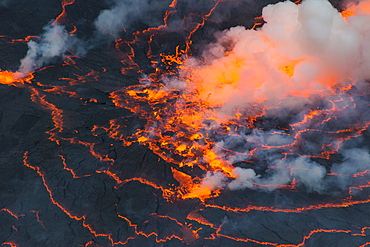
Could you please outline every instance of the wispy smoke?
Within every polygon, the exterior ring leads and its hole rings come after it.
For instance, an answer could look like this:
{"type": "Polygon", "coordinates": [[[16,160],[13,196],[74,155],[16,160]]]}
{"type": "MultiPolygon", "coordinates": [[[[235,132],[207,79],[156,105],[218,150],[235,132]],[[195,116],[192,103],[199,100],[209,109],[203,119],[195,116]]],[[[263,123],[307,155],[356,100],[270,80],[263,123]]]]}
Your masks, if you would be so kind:
{"type": "Polygon", "coordinates": [[[253,184],[259,177],[255,172],[253,169],[244,169],[239,167],[235,167],[237,168],[234,168],[233,173],[238,176],[237,178],[228,184],[228,188],[229,188],[232,190],[248,188],[253,188],[253,184]]]}
{"type": "Polygon", "coordinates": [[[45,32],[41,37],[40,42],[32,41],[28,41],[28,51],[25,57],[21,60],[21,64],[17,72],[17,76],[23,77],[41,67],[49,64],[54,60],[59,57],[63,57],[67,50],[71,42],[70,41],[71,38],[66,30],[64,26],[56,24],[49,26],[49,25],[44,28],[45,32]]]}
{"type": "Polygon", "coordinates": [[[156,12],[163,14],[164,9],[168,7],[167,1],[135,0],[137,1],[127,0],[115,0],[113,6],[109,9],[103,10],[98,17],[94,23],[95,27],[97,31],[97,36],[103,37],[105,40],[114,39],[118,38],[120,33],[125,29],[129,28],[136,22],[140,21],[147,25],[151,27],[159,25],[162,20],[158,20],[158,18],[153,18],[151,13],[156,12]]]}

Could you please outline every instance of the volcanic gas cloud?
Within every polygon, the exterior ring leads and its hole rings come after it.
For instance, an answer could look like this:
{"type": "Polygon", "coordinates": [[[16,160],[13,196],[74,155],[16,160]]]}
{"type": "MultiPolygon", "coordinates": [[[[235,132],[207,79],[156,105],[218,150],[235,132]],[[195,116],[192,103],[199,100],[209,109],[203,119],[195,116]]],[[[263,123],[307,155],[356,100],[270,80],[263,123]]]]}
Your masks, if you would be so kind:
{"type": "Polygon", "coordinates": [[[344,12],[339,12],[327,0],[306,0],[299,4],[288,1],[266,6],[263,10],[263,19],[266,23],[260,28],[249,30],[239,26],[216,34],[216,41],[206,47],[201,56],[178,60],[178,73],[162,76],[159,81],[154,75],[144,78],[142,84],[121,93],[112,93],[117,105],[128,108],[148,119],[147,128],[136,133],[132,138],[148,146],[167,161],[177,164],[179,168],[173,169],[175,178],[180,182],[179,190],[183,198],[199,198],[204,199],[217,194],[222,190],[249,189],[271,190],[285,186],[303,188],[308,191],[328,193],[333,189],[346,190],[350,186],[367,183],[364,179],[367,175],[370,160],[369,145],[364,142],[363,136],[370,124],[369,103],[367,98],[370,60],[370,24],[369,1],[364,1],[357,5],[352,5],[344,12]],[[128,107],[126,103],[133,98],[141,104],[133,103],[128,107]],[[147,104],[149,108],[140,105],[147,104]]]}

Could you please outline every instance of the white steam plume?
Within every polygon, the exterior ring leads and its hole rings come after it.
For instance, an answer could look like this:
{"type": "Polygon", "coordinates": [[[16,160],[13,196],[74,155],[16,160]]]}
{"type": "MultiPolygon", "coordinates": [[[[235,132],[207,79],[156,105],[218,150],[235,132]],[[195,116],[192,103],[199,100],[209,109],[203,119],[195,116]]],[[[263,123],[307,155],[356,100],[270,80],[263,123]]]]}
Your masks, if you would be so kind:
{"type": "Polygon", "coordinates": [[[50,64],[56,60],[61,59],[65,60],[69,57],[66,55],[67,51],[72,51],[74,55],[79,56],[84,56],[86,53],[86,51],[84,43],[76,37],[69,33],[64,26],[57,23],[53,23],[44,27],[45,32],[41,36],[39,40],[35,41],[32,40],[27,43],[28,49],[26,56],[22,59],[19,68],[15,74],[15,77],[22,78],[42,67],[50,64]]]}
{"type": "Polygon", "coordinates": [[[223,103],[223,109],[227,112],[239,105],[244,105],[257,102],[262,102],[266,105],[273,105],[284,96],[298,93],[305,94],[306,91],[319,92],[326,90],[333,84],[346,84],[351,77],[360,80],[370,78],[370,73],[368,69],[370,65],[370,47],[366,44],[370,43],[370,21],[367,15],[349,17],[347,22],[342,16],[327,0],[307,0],[298,5],[288,1],[268,6],[263,9],[263,18],[267,23],[261,28],[257,30],[246,30],[243,26],[235,27],[218,34],[218,42],[211,44],[204,54],[201,61],[195,58],[188,60],[188,67],[196,68],[201,65],[201,69],[193,69],[192,77],[197,81],[195,88],[201,87],[200,96],[207,101],[223,103]],[[220,86],[220,78],[229,82],[224,85],[220,86]]]}
{"type": "Polygon", "coordinates": [[[64,55],[72,43],[72,38],[69,34],[65,29],[65,27],[57,24],[50,25],[44,27],[45,33],[41,37],[40,42],[32,41],[28,41],[28,50],[26,56],[21,60],[21,64],[17,72],[16,71],[16,76],[20,78],[24,77],[38,69],[42,67],[51,63],[55,59],[62,57],[64,60],[64,55]]]}
{"type": "Polygon", "coordinates": [[[160,24],[162,20],[158,21],[153,18],[147,18],[150,16],[149,12],[162,12],[169,5],[162,1],[140,0],[115,0],[112,8],[101,11],[94,23],[96,30],[97,30],[96,35],[98,39],[102,39],[106,42],[118,38],[120,33],[126,28],[130,28],[135,22],[139,20],[152,27],[160,24]]]}

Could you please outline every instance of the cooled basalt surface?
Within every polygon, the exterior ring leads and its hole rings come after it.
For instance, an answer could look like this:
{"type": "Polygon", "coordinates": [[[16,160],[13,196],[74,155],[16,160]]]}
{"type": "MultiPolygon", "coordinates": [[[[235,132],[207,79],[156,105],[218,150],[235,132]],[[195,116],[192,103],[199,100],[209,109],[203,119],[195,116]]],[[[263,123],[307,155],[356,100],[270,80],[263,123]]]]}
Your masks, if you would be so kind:
{"type": "MultiPolygon", "coordinates": [[[[200,58],[209,45],[216,42],[215,33],[236,26],[261,27],[261,11],[265,5],[279,1],[140,1],[141,7],[127,6],[132,13],[120,12],[120,16],[127,15],[127,19],[111,31],[98,35],[94,23],[104,11],[112,9],[120,3],[96,1],[6,1],[0,2],[0,66],[1,72],[0,93],[0,243],[4,246],[240,246],[365,246],[370,243],[370,203],[368,183],[369,97],[368,88],[353,83],[339,88],[327,97],[312,96],[315,100],[299,99],[303,108],[285,107],[284,100],[276,104],[283,109],[281,115],[258,105],[245,107],[223,122],[208,115],[220,108],[207,101],[212,99],[193,93],[194,85],[179,86],[187,78],[198,78],[207,72],[207,68],[193,74],[184,57],[200,58]],[[42,36],[55,20],[63,27],[66,35],[80,40],[66,39],[68,44],[75,43],[22,78],[7,77],[4,71],[16,72],[30,47],[26,45],[31,40],[46,46],[55,44],[56,37],[49,39],[42,36]],[[268,180],[280,171],[286,171],[287,181],[268,180]],[[271,159],[291,161],[292,166],[271,163],[271,159]],[[242,172],[247,170],[247,178],[240,180],[242,172]],[[262,139],[271,134],[277,139],[262,139]],[[275,136],[290,136],[282,141],[275,136]]],[[[341,2],[331,1],[338,10],[344,10],[341,2]]],[[[291,68],[289,63],[282,73],[288,78],[291,68]]],[[[233,50],[225,44],[225,54],[233,50]]],[[[43,58],[44,50],[33,59],[43,58]]],[[[232,81],[227,75],[221,80],[232,81]]]]}

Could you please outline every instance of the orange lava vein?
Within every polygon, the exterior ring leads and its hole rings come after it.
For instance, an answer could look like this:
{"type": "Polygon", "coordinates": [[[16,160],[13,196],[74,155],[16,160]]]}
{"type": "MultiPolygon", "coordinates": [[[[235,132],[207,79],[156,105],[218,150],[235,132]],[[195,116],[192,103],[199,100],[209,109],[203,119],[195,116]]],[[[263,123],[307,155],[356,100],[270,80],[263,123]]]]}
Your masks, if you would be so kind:
{"type": "Polygon", "coordinates": [[[205,207],[216,208],[226,211],[237,212],[249,212],[253,210],[258,211],[276,212],[291,213],[300,213],[313,210],[318,210],[328,208],[340,208],[349,207],[354,205],[370,203],[370,199],[365,199],[367,200],[350,201],[334,204],[335,203],[330,203],[314,205],[310,205],[305,207],[290,208],[282,209],[284,208],[279,208],[263,206],[253,206],[251,205],[245,208],[234,208],[225,206],[221,206],[212,204],[204,204],[205,207]]]}
{"type": "Polygon", "coordinates": [[[64,169],[70,172],[71,173],[73,178],[79,178],[91,176],[90,174],[85,175],[81,176],[77,176],[77,175],[73,169],[67,167],[67,163],[65,157],[62,155],[58,155],[62,160],[63,165],[63,169],[64,169]]]}
{"type": "Polygon", "coordinates": [[[1,244],[3,245],[1,246],[5,245],[9,245],[11,247],[19,247],[16,243],[12,242],[5,242],[1,244]]]}
{"type": "Polygon", "coordinates": [[[177,6],[177,0],[172,0],[171,5],[170,3],[169,7],[174,8],[177,6]]]}
{"type": "Polygon", "coordinates": [[[35,88],[31,88],[31,99],[33,102],[41,104],[46,109],[51,111],[52,119],[52,120],[54,124],[54,128],[49,131],[45,132],[50,135],[49,139],[52,141],[59,143],[59,142],[56,137],[57,133],[58,132],[62,132],[64,123],[63,118],[63,110],[59,109],[53,104],[49,102],[45,99],[46,95],[41,95],[41,93],[37,90],[35,88]]]}
{"type": "Polygon", "coordinates": [[[10,210],[6,208],[4,208],[0,210],[1,213],[1,211],[6,212],[18,220],[20,218],[18,217],[25,216],[24,214],[20,215],[15,214],[15,213],[10,210]]]}
{"type": "Polygon", "coordinates": [[[6,43],[24,42],[28,42],[32,40],[33,39],[41,39],[41,37],[37,36],[28,36],[22,39],[14,39],[11,41],[6,43]]]}
{"type": "Polygon", "coordinates": [[[197,212],[195,211],[193,211],[189,213],[186,219],[198,222],[199,224],[206,225],[214,229],[217,229],[215,225],[209,222],[207,219],[197,212]]]}
{"type": "Polygon", "coordinates": [[[74,215],[67,210],[63,205],[55,200],[52,192],[45,178],[45,174],[43,173],[39,167],[33,166],[28,163],[28,151],[26,151],[24,155],[23,164],[25,166],[31,168],[31,169],[36,171],[39,176],[40,176],[45,188],[49,195],[50,201],[65,213],[70,218],[78,221],[82,220],[82,225],[86,228],[96,237],[102,236],[103,237],[107,237],[112,244],[113,245],[124,244],[124,242],[115,242],[112,237],[111,238],[112,233],[105,234],[101,233],[99,233],[93,229],[91,225],[86,223],[87,218],[84,215],[79,217],[79,216],[74,215]]]}
{"type": "Polygon", "coordinates": [[[32,210],[29,211],[35,213],[37,221],[41,224],[44,229],[47,230],[43,222],[43,220],[42,222],[39,215],[40,213],[40,211],[32,210]]]}
{"type": "Polygon", "coordinates": [[[217,0],[213,7],[212,7],[208,13],[209,14],[204,15],[204,17],[202,17],[202,22],[197,24],[189,33],[186,39],[186,41],[184,53],[185,54],[189,55],[191,50],[191,46],[193,42],[191,39],[195,32],[205,25],[206,20],[210,17],[219,4],[220,3],[225,1],[223,0],[217,0]]]}
{"type": "MultiPolygon", "coordinates": [[[[370,228],[368,227],[363,227],[361,230],[361,234],[357,234],[353,233],[352,232],[351,230],[333,229],[316,229],[311,231],[310,233],[303,237],[303,241],[301,243],[295,244],[282,244],[270,242],[260,241],[248,238],[240,238],[234,237],[219,233],[221,230],[222,225],[220,227],[213,236],[213,240],[217,237],[222,237],[226,238],[231,239],[238,242],[251,242],[263,245],[282,247],[300,247],[305,245],[307,241],[311,238],[316,234],[321,233],[339,233],[350,234],[353,236],[368,236],[363,232],[368,229],[370,228]]],[[[369,241],[368,243],[360,246],[365,246],[369,244],[369,241]]]]}
{"type": "MultiPolygon", "coordinates": [[[[66,21],[65,20],[67,16],[66,10],[66,6],[71,5],[76,1],[74,0],[63,0],[61,4],[62,4],[62,11],[60,15],[59,13],[59,15],[51,25],[54,25],[58,23],[61,24],[62,21],[66,21]]],[[[73,28],[75,28],[74,30],[76,30],[76,27],[73,28]]],[[[71,32],[73,33],[75,31],[71,32]]]]}
{"type": "Polygon", "coordinates": [[[310,239],[314,234],[321,233],[344,233],[348,234],[351,233],[351,230],[347,230],[333,229],[317,229],[312,231],[308,234],[309,235],[304,236],[303,241],[300,243],[296,245],[290,244],[280,244],[276,246],[281,247],[300,247],[305,245],[306,241],[310,239]]]}
{"type": "Polygon", "coordinates": [[[71,214],[66,208],[62,206],[59,202],[55,201],[53,194],[45,178],[45,174],[43,173],[39,167],[33,166],[32,165],[28,163],[28,151],[26,151],[23,157],[23,165],[32,169],[33,170],[35,170],[39,176],[40,176],[45,188],[49,195],[51,202],[59,208],[66,214],[71,218],[80,221],[78,220],[84,219],[84,216],[79,217],[71,214]]]}
{"type": "MultiPolygon", "coordinates": [[[[137,229],[137,225],[133,224],[128,218],[121,215],[117,213],[118,217],[123,219],[124,220],[128,223],[130,227],[133,227],[136,234],[136,235],[140,235],[145,237],[148,238],[152,236],[155,236],[156,238],[156,243],[165,242],[174,238],[175,238],[182,241],[184,240],[180,237],[176,235],[166,236],[164,238],[158,239],[159,235],[157,232],[146,233],[137,229]]],[[[155,213],[151,214],[153,216],[168,218],[168,219],[173,220],[177,223],[182,226],[182,224],[175,219],[168,216],[164,216],[158,215],[155,213]]],[[[127,244],[129,241],[130,240],[134,239],[136,237],[129,237],[126,241],[126,242],[120,244],[127,244]]]]}

